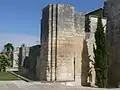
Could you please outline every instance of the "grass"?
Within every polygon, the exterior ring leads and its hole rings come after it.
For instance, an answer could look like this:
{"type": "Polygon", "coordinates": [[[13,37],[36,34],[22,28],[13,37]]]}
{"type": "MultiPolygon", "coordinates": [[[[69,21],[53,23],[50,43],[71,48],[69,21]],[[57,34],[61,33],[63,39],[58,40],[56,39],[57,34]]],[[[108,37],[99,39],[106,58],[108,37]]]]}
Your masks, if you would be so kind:
{"type": "Polygon", "coordinates": [[[0,81],[7,81],[16,80],[20,80],[20,78],[16,76],[11,74],[8,72],[0,72],[0,81]]]}

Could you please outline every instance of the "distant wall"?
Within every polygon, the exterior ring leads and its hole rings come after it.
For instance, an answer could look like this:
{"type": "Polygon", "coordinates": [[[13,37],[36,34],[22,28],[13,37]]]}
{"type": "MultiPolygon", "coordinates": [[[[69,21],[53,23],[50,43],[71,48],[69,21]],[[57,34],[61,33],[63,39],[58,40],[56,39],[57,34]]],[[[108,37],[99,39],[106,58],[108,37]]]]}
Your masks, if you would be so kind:
{"type": "Polygon", "coordinates": [[[19,69],[20,71],[23,66],[24,68],[24,62],[27,57],[28,59],[29,53],[29,47],[28,47],[23,44],[19,49],[19,62],[18,63],[19,69]]]}
{"type": "Polygon", "coordinates": [[[36,74],[36,70],[37,58],[40,54],[40,45],[37,45],[30,47],[28,61],[29,61],[28,64],[29,62],[28,69],[29,72],[34,74],[35,76],[36,74]]]}
{"type": "Polygon", "coordinates": [[[40,45],[34,45],[36,46],[26,47],[27,46],[22,47],[24,46],[20,47],[19,58],[19,72],[20,74],[29,78],[35,80],[37,79],[36,75],[36,71],[37,59],[40,55],[40,45]]]}

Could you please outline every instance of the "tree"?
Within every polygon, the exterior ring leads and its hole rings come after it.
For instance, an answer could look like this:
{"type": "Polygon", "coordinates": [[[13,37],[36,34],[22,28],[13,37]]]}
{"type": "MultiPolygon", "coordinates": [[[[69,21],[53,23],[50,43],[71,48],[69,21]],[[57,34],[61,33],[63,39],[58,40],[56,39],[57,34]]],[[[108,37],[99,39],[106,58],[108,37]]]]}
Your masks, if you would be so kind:
{"type": "Polygon", "coordinates": [[[14,50],[14,48],[12,44],[13,43],[8,43],[4,45],[4,51],[8,53],[6,54],[8,54],[14,50]]]}
{"type": "Polygon", "coordinates": [[[6,71],[6,67],[10,66],[9,58],[8,58],[6,54],[0,54],[0,71],[6,71]]]}
{"type": "Polygon", "coordinates": [[[13,43],[8,43],[4,45],[4,54],[5,52],[8,57],[10,61],[11,59],[11,67],[12,65],[12,61],[13,57],[12,59],[13,55],[13,52],[14,48],[12,44],[13,43]]]}
{"type": "Polygon", "coordinates": [[[95,62],[94,66],[95,64],[96,78],[96,84],[101,88],[106,88],[108,85],[108,60],[107,56],[108,58],[107,51],[107,45],[106,34],[104,32],[104,28],[103,28],[101,16],[98,17],[97,28],[95,34],[95,42],[96,46],[93,47],[95,57],[94,58],[95,62]]]}

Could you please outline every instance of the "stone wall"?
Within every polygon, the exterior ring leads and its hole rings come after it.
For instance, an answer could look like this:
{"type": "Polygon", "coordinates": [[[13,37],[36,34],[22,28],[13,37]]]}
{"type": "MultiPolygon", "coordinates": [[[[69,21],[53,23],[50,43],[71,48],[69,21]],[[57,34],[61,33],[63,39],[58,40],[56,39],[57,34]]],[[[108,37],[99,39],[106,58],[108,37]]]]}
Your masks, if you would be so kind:
{"type": "Polygon", "coordinates": [[[109,69],[109,84],[112,86],[116,86],[117,88],[119,81],[120,83],[120,75],[119,71],[120,65],[120,54],[119,56],[120,52],[120,0],[108,0],[107,3],[105,7],[107,11],[105,14],[106,14],[108,21],[107,23],[109,24],[107,24],[108,28],[107,26],[108,34],[109,47],[110,59],[111,65],[109,69]]]}
{"type": "Polygon", "coordinates": [[[27,57],[28,59],[29,51],[29,47],[28,47],[23,44],[19,49],[19,62],[18,63],[19,69],[20,71],[23,66],[24,68],[24,62],[27,57]]]}
{"type": "Polygon", "coordinates": [[[76,13],[74,8],[72,5],[56,4],[51,4],[49,5],[43,9],[42,23],[41,38],[41,49],[40,60],[38,65],[39,69],[36,70],[39,70],[38,76],[40,80],[53,81],[74,81],[78,80],[80,85],[81,79],[81,67],[83,43],[84,31],[83,29],[84,25],[84,15],[80,14],[81,13],[76,13]]]}
{"type": "Polygon", "coordinates": [[[47,65],[50,65],[47,63],[50,63],[48,59],[49,56],[48,55],[49,52],[47,51],[50,51],[48,47],[49,47],[50,43],[49,38],[52,38],[50,36],[51,30],[49,28],[51,24],[49,23],[53,20],[49,17],[51,16],[50,13],[51,15],[49,7],[51,6],[47,6],[47,7],[43,9],[42,17],[41,22],[41,47],[39,60],[37,60],[37,64],[36,68],[37,72],[37,78],[40,80],[44,80],[42,81],[47,80],[47,78],[48,76],[46,71],[49,70],[47,71],[51,70],[48,68],[51,67],[47,65]]]}
{"type": "Polygon", "coordinates": [[[36,76],[36,68],[37,62],[37,58],[40,54],[40,45],[37,45],[30,47],[29,52],[28,62],[26,63],[30,63],[28,65],[28,71],[36,76]]]}
{"type": "MultiPolygon", "coordinates": [[[[94,33],[96,31],[97,25],[97,18],[98,13],[101,13],[101,9],[95,11],[86,15],[85,14],[76,12],[74,7],[72,5],[58,4],[48,4],[50,5],[46,6],[43,10],[41,22],[41,48],[39,45],[33,46],[29,48],[29,53],[28,60],[22,60],[25,56],[24,49],[26,48],[22,48],[22,54],[20,55],[23,55],[21,59],[22,61],[21,64],[24,62],[26,64],[22,65],[27,69],[29,74],[35,74],[32,76],[35,76],[37,80],[44,81],[72,81],[79,85],[87,85],[88,83],[88,73],[92,67],[91,78],[93,80],[89,81],[93,84],[95,84],[95,74],[94,65],[91,64],[90,60],[94,61],[93,44],[95,44],[94,33]]],[[[106,24],[106,20],[104,17],[102,20],[104,27],[106,24]]]]}
{"type": "Polygon", "coordinates": [[[20,48],[20,51],[18,55],[19,55],[19,74],[23,75],[24,76],[33,80],[37,80],[36,73],[37,60],[40,55],[40,45],[30,46],[32,47],[27,47],[22,45],[20,48]]]}

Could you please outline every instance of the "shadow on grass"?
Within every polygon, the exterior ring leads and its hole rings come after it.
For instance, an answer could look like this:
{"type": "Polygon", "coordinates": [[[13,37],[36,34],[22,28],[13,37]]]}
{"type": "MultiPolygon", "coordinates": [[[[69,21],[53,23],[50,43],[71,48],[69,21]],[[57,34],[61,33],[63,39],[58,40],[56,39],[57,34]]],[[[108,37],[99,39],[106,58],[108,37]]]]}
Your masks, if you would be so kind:
{"type": "Polygon", "coordinates": [[[18,80],[22,80],[20,78],[8,72],[0,72],[0,81],[5,81],[18,80]]]}

